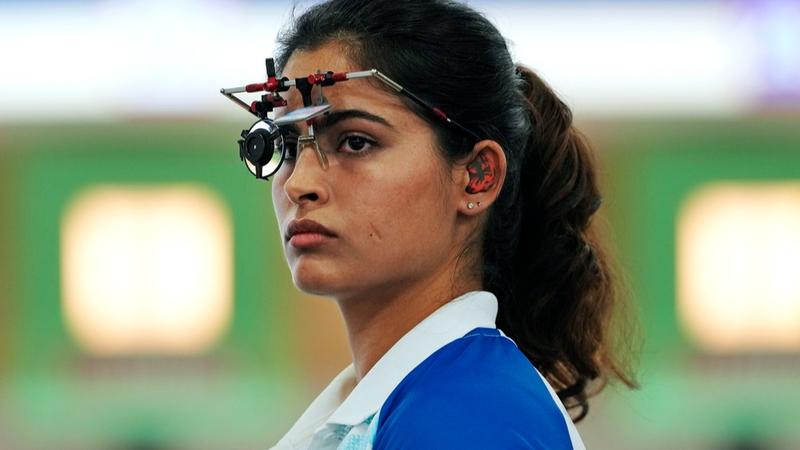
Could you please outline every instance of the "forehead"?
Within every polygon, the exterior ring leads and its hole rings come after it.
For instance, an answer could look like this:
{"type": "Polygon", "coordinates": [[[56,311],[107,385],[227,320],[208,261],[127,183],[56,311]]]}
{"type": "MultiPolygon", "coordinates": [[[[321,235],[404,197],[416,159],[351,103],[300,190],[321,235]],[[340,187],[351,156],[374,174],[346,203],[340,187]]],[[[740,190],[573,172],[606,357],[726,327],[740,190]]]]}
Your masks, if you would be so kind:
{"type": "MultiPolygon", "coordinates": [[[[375,108],[394,110],[398,112],[405,109],[404,105],[397,96],[385,89],[381,88],[378,81],[370,78],[364,78],[338,82],[332,86],[323,87],[323,94],[334,109],[364,108],[368,106],[375,108]]],[[[347,56],[343,44],[329,43],[311,50],[298,50],[294,52],[287,62],[281,75],[293,79],[307,76],[318,71],[348,72],[366,70],[373,68],[357,66],[347,56]]],[[[287,112],[302,107],[302,98],[298,89],[292,87],[286,92],[281,94],[288,102],[288,107],[283,109],[287,112]]],[[[311,97],[316,101],[319,87],[315,86],[311,97]]]]}

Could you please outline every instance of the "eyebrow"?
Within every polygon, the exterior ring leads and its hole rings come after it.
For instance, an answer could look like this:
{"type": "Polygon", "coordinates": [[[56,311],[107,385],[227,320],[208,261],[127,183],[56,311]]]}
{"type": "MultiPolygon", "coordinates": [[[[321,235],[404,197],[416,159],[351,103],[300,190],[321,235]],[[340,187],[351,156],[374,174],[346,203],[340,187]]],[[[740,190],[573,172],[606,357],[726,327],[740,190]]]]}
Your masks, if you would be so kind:
{"type": "Polygon", "coordinates": [[[332,111],[327,114],[317,118],[314,123],[315,127],[320,131],[326,128],[331,127],[342,121],[352,119],[362,119],[383,125],[389,128],[394,128],[386,119],[363,110],[351,109],[346,110],[332,111]]]}
{"type": "MultiPolygon", "coordinates": [[[[361,119],[380,124],[389,128],[395,129],[387,120],[381,117],[363,110],[353,109],[332,111],[322,116],[315,118],[314,123],[315,131],[320,132],[327,128],[335,125],[340,122],[351,119],[361,119]]],[[[290,123],[280,127],[299,137],[300,133],[296,123],[290,123]]]]}

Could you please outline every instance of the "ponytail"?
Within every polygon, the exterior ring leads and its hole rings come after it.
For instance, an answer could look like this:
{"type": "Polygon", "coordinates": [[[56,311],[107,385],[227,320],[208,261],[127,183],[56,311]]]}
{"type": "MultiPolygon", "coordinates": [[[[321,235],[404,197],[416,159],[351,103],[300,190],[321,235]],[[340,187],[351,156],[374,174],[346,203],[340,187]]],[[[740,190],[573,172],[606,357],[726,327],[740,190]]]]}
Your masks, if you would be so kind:
{"type": "MultiPolygon", "coordinates": [[[[591,219],[603,202],[596,181],[596,164],[585,138],[572,126],[572,113],[546,83],[527,67],[517,66],[516,71],[522,82],[522,91],[530,119],[531,131],[521,163],[516,206],[519,210],[518,237],[510,264],[511,276],[505,280],[491,279],[492,284],[499,282],[510,283],[510,292],[500,303],[497,325],[506,332],[553,386],[566,408],[577,411],[572,420],[578,422],[588,413],[589,384],[597,379],[602,389],[610,372],[630,387],[637,386],[621,363],[614,358],[609,327],[619,295],[612,268],[591,219]]],[[[501,290],[489,285],[488,290],[501,290]]]]}

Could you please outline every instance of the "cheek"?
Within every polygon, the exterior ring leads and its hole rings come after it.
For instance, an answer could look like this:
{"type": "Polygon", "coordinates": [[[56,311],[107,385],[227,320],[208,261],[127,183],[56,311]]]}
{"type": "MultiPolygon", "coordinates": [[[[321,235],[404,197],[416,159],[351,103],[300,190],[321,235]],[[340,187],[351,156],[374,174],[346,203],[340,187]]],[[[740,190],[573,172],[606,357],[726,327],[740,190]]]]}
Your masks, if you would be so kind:
{"type": "Polygon", "coordinates": [[[437,249],[447,239],[442,239],[449,231],[443,191],[439,185],[441,181],[436,172],[436,168],[431,162],[427,162],[408,166],[401,163],[389,171],[379,168],[360,184],[371,188],[349,193],[353,198],[346,203],[358,205],[358,210],[354,217],[358,220],[361,237],[372,245],[367,250],[375,252],[377,257],[421,256],[437,249]]]}

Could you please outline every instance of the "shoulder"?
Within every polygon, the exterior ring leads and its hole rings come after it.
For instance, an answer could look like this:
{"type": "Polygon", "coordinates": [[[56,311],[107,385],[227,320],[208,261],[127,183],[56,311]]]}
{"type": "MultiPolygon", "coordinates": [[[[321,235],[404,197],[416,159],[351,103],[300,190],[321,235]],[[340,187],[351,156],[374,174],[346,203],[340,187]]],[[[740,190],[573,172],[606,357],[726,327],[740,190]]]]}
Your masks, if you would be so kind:
{"type": "Polygon", "coordinates": [[[571,449],[572,445],[565,417],[542,378],[514,343],[494,329],[479,328],[441,348],[415,368],[394,390],[380,410],[378,428],[374,443],[374,449],[411,449],[436,448],[485,449],[497,448],[512,449],[571,449]]]}

